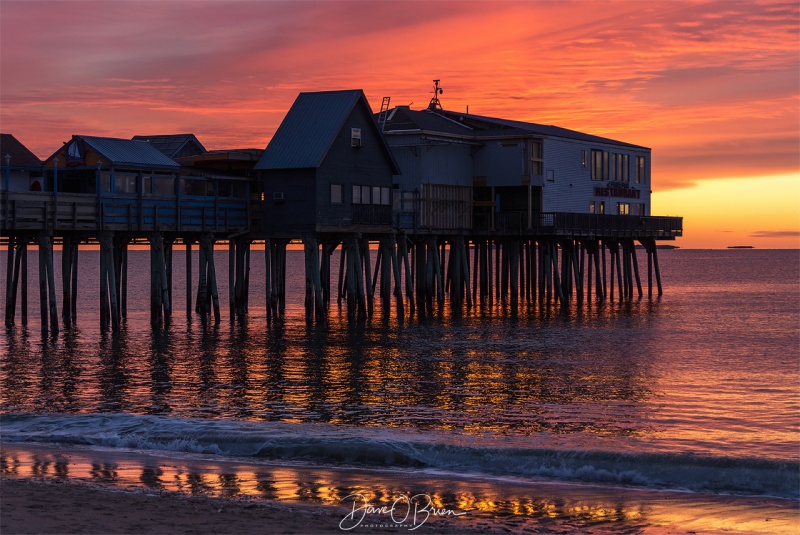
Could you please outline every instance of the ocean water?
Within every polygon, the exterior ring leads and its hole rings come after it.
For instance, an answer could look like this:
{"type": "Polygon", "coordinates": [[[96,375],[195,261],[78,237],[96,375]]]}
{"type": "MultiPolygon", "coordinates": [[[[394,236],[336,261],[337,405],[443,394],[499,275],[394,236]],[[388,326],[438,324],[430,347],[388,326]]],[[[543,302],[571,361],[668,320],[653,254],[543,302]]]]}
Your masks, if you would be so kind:
{"type": "MultiPolygon", "coordinates": [[[[525,483],[585,485],[749,499],[776,499],[795,504],[800,497],[800,373],[800,254],[793,250],[659,250],[665,296],[590,304],[564,312],[555,307],[523,304],[515,314],[501,304],[454,313],[446,306],[428,318],[398,320],[393,311],[364,322],[350,322],[334,299],[326,322],[307,324],[303,310],[304,273],[302,251],[288,252],[288,305],[285,317],[267,324],[264,305],[263,257],[252,251],[250,313],[244,322],[227,318],[227,250],[215,253],[223,318],[217,326],[185,317],[184,251],[175,251],[174,319],[168,328],[154,331],[149,323],[149,252],[130,251],[128,317],[118,334],[99,328],[99,252],[81,251],[77,326],[46,337],[39,332],[35,251],[30,255],[29,326],[5,330],[0,340],[0,433],[7,450],[0,457],[0,470],[9,476],[38,461],[8,446],[31,444],[55,449],[42,451],[52,477],[104,478],[117,470],[80,457],[121,452],[168,456],[179,473],[156,475],[155,481],[169,489],[192,492],[191,470],[215,462],[298,469],[365,470],[420,480],[464,478],[489,484],[482,497],[491,500],[498,489],[525,483]],[[73,450],[73,475],[58,472],[59,447],[73,450]]],[[[305,497],[331,503],[345,496],[351,486],[330,484],[313,492],[297,483],[284,495],[240,469],[235,478],[254,483],[232,493],[218,474],[206,478],[205,492],[305,497]]],[[[519,514],[543,514],[536,504],[517,501],[506,508],[519,514]]],[[[141,467],[129,484],[149,485],[141,467]]],[[[401,490],[386,484],[379,495],[401,490]]]]}

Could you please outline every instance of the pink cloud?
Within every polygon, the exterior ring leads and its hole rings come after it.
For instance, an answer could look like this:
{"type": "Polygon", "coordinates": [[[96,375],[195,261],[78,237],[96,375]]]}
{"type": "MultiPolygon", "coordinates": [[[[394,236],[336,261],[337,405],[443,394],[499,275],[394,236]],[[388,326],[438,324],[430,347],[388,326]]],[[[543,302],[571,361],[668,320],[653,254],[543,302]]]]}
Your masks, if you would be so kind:
{"type": "Polygon", "coordinates": [[[363,87],[374,108],[388,94],[394,103],[426,105],[432,78],[442,78],[446,108],[557,125],[653,147],[657,189],[678,187],[692,181],[723,176],[795,171],[798,163],[796,105],[798,89],[798,6],[793,2],[425,2],[150,2],[144,10],[139,2],[60,2],[4,2],[0,20],[0,119],[3,130],[22,137],[38,155],[48,154],[74,133],[128,136],[140,133],[192,131],[210,148],[265,146],[299,91],[363,87]]]}

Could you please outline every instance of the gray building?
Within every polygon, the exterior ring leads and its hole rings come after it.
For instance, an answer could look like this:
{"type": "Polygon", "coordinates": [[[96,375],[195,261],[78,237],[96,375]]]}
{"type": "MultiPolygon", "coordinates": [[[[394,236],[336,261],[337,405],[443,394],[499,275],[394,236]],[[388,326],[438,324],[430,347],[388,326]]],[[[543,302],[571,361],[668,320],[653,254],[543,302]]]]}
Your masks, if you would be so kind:
{"type": "Polygon", "coordinates": [[[396,218],[401,227],[435,230],[529,228],[539,213],[556,212],[650,215],[650,149],[635,145],[554,126],[500,119],[444,110],[432,105],[423,110],[412,110],[407,106],[396,107],[378,116],[381,129],[403,174],[394,177],[396,218]]]}
{"type": "Polygon", "coordinates": [[[300,93],[255,166],[262,187],[264,203],[262,230],[274,235],[284,233],[294,237],[299,232],[384,232],[390,229],[391,219],[392,177],[400,173],[377,126],[367,99],[361,89],[306,93],[300,93]]]}

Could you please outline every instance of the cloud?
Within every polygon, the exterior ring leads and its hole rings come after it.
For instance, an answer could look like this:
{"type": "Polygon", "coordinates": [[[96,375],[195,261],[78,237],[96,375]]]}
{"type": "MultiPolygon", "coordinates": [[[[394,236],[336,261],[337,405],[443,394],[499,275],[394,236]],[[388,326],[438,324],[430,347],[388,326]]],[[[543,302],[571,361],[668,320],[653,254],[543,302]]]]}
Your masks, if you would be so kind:
{"type": "Polygon", "coordinates": [[[800,230],[771,231],[761,230],[763,231],[757,231],[750,234],[750,237],[757,238],[800,238],[800,230]]]}

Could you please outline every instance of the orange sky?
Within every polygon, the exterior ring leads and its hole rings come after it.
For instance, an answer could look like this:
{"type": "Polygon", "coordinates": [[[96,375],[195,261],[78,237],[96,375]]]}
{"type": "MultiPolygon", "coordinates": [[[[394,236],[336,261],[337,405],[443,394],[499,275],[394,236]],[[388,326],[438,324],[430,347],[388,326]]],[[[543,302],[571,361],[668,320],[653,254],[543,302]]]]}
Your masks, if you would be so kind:
{"type": "Polygon", "coordinates": [[[42,158],[48,156],[73,134],[124,136],[193,132],[207,148],[265,147],[299,91],[363,88],[375,110],[386,95],[396,104],[426,107],[433,77],[443,80],[442,105],[448,109],[562,126],[653,148],[653,215],[684,215],[685,236],[676,243],[683,247],[800,247],[800,8],[797,2],[588,1],[394,2],[125,1],[52,2],[1,0],[0,5],[0,131],[13,134],[42,158]]]}

